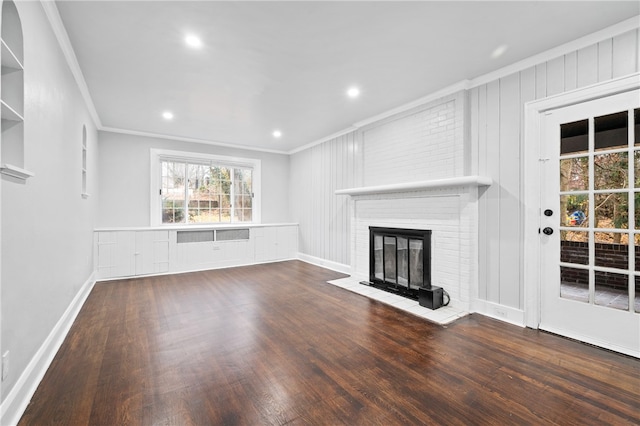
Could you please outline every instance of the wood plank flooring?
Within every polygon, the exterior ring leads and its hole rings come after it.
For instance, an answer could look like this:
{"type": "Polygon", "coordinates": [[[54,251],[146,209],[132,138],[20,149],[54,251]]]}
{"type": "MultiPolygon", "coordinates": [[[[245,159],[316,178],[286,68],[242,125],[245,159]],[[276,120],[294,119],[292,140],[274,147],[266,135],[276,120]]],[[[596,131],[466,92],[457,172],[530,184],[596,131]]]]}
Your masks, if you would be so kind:
{"type": "Polygon", "coordinates": [[[20,425],[391,425],[395,424],[482,425],[528,424],[601,425],[640,424],[640,361],[536,330],[524,329],[473,314],[445,327],[436,325],[384,304],[325,283],[329,280],[343,275],[296,261],[229,269],[97,283],[22,418],[20,425]]]}

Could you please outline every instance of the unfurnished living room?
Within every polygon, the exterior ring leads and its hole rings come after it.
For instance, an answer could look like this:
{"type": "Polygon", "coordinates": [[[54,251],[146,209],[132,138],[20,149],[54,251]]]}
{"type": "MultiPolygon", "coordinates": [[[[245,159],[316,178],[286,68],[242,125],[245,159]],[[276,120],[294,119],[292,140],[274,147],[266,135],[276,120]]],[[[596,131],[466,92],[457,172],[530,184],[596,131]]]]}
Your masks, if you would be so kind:
{"type": "Polygon", "coordinates": [[[525,425],[640,425],[640,1],[187,1],[1,0],[0,299],[0,425],[525,425]]]}

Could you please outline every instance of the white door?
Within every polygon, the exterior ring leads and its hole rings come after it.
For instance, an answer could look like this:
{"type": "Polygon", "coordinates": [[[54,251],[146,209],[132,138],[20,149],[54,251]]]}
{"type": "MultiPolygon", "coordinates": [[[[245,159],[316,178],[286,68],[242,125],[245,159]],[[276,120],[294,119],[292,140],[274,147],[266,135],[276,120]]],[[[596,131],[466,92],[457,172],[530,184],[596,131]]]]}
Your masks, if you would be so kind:
{"type": "Polygon", "coordinates": [[[541,292],[540,328],[546,330],[640,358],[640,91],[636,90],[544,113],[542,124],[544,140],[541,150],[541,210],[540,214],[541,292]]]}

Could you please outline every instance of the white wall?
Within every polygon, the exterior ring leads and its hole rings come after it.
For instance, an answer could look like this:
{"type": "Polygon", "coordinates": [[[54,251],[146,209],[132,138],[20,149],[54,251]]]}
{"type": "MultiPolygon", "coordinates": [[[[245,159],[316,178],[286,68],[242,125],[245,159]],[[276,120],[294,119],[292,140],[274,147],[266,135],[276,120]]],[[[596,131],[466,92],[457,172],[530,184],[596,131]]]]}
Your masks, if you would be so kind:
{"type": "Polygon", "coordinates": [[[23,185],[3,178],[1,184],[2,233],[1,284],[2,345],[1,352],[10,351],[10,366],[8,378],[2,382],[1,394],[4,401],[38,350],[93,271],[92,240],[98,193],[97,172],[97,132],[45,15],[41,2],[15,2],[22,21],[24,37],[25,93],[25,168],[36,174],[23,185]],[[88,159],[88,192],[92,195],[87,199],[81,198],[81,154],[83,125],[87,125],[88,159]]]}
{"type": "Polygon", "coordinates": [[[229,148],[204,144],[100,131],[99,136],[99,171],[100,191],[97,227],[137,227],[150,226],[150,148],[193,152],[228,156],[261,159],[262,214],[262,223],[284,223],[290,221],[288,184],[289,174],[289,155],[229,148]]]}

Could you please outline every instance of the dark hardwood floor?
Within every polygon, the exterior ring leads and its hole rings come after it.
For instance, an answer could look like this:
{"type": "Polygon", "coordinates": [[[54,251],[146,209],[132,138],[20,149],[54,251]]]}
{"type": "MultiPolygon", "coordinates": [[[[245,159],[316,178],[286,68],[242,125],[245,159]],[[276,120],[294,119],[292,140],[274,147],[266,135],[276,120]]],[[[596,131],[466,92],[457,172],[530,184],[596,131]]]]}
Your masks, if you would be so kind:
{"type": "Polygon", "coordinates": [[[640,424],[640,361],[553,335],[509,325],[475,314],[443,327],[324,282],[342,275],[297,261],[194,273],[97,283],[22,418],[20,425],[276,425],[288,424],[351,425],[432,424],[436,425],[511,424],[611,425],[640,424]]]}

